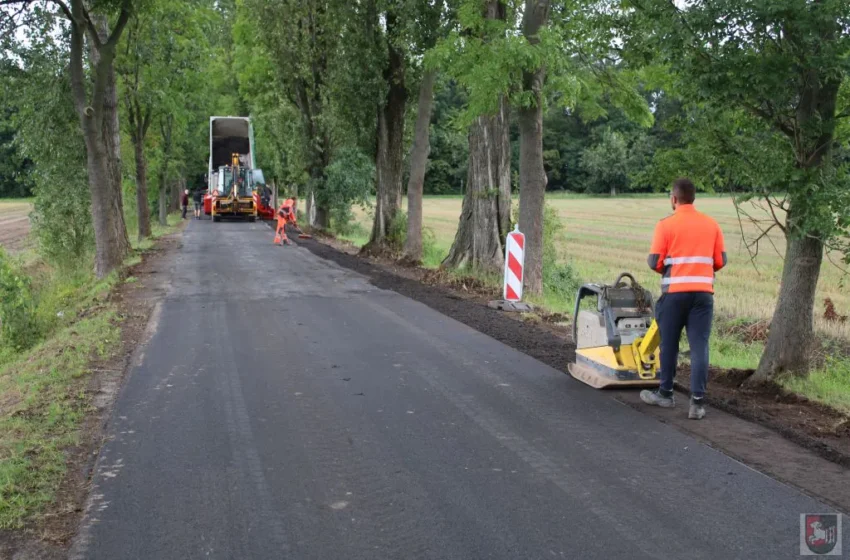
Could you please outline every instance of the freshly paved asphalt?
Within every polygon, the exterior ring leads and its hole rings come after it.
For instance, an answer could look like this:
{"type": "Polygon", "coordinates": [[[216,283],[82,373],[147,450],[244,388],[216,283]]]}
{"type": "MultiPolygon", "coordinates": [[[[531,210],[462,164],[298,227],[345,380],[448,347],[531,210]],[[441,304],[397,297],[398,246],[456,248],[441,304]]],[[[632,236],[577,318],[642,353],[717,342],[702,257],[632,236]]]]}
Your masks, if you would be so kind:
{"type": "Polygon", "coordinates": [[[564,375],[412,300],[373,287],[361,277],[296,247],[276,248],[265,225],[201,221],[189,224],[154,336],[120,393],[94,479],[91,504],[71,557],[108,560],[151,559],[539,559],[774,559],[799,557],[799,514],[831,509],[564,375]]]}

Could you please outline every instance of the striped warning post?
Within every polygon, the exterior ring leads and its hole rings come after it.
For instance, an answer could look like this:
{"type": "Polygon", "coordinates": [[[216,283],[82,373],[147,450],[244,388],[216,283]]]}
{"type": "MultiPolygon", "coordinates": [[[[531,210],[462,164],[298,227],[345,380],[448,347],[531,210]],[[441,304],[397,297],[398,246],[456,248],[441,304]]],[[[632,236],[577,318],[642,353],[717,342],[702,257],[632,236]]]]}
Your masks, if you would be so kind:
{"type": "Polygon", "coordinates": [[[525,239],[524,235],[518,229],[516,225],[514,231],[510,232],[507,236],[505,253],[506,257],[504,271],[504,289],[503,296],[504,300],[511,302],[518,302],[522,299],[523,285],[524,259],[524,251],[525,239]]]}

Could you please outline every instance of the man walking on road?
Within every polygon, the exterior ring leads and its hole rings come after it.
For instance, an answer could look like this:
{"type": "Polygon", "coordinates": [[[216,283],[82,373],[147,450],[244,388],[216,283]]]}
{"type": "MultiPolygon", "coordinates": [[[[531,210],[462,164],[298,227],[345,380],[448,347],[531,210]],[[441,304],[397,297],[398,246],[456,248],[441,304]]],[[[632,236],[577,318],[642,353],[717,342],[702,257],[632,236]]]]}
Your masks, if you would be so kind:
{"type": "Polygon", "coordinates": [[[661,337],[661,384],[657,391],[643,390],[639,396],[647,404],[669,408],[674,406],[673,383],[677,365],[679,345],[682,329],[686,328],[690,347],[691,369],[691,399],[688,418],[699,420],[705,416],[704,400],[709,364],[709,339],[713,320],[715,272],[723,268],[727,261],[722,231],[714,219],[697,211],[694,206],[695,188],[690,179],[680,178],[674,182],[670,200],[675,213],[657,223],[648,260],[649,267],[662,275],[662,295],[656,305],[656,315],[661,337]]]}
{"type": "Polygon", "coordinates": [[[201,211],[203,200],[203,192],[201,189],[197,189],[193,194],[194,210],[195,219],[201,219],[201,211]]]}
{"type": "Polygon", "coordinates": [[[185,220],[187,216],[188,207],[189,199],[189,189],[185,189],[181,197],[182,217],[185,220]]]}

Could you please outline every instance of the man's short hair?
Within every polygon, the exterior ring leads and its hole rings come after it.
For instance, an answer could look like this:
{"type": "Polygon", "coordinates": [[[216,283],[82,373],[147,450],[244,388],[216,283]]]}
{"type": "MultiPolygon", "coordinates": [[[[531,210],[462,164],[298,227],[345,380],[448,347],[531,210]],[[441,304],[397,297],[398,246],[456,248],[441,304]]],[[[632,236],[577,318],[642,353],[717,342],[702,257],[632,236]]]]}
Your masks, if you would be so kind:
{"type": "Polygon", "coordinates": [[[686,204],[692,204],[695,200],[696,189],[692,181],[687,178],[677,178],[673,184],[673,193],[676,197],[679,203],[686,204]]]}

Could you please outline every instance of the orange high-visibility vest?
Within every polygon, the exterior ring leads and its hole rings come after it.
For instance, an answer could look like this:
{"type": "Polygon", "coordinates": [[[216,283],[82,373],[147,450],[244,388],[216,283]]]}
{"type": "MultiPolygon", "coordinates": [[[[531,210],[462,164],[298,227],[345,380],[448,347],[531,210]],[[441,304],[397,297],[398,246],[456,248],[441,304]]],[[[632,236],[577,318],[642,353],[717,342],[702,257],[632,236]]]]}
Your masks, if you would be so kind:
{"type": "Polygon", "coordinates": [[[648,261],[650,268],[662,274],[662,292],[667,293],[692,292],[714,292],[715,272],[723,268],[727,262],[727,258],[722,230],[714,219],[700,212],[691,204],[678,206],[674,214],[658,222],[656,227],[648,261]]]}
{"type": "Polygon", "coordinates": [[[292,199],[286,199],[281,205],[278,211],[278,229],[283,228],[287,222],[295,223],[295,216],[294,207],[295,201],[292,199]]]}

